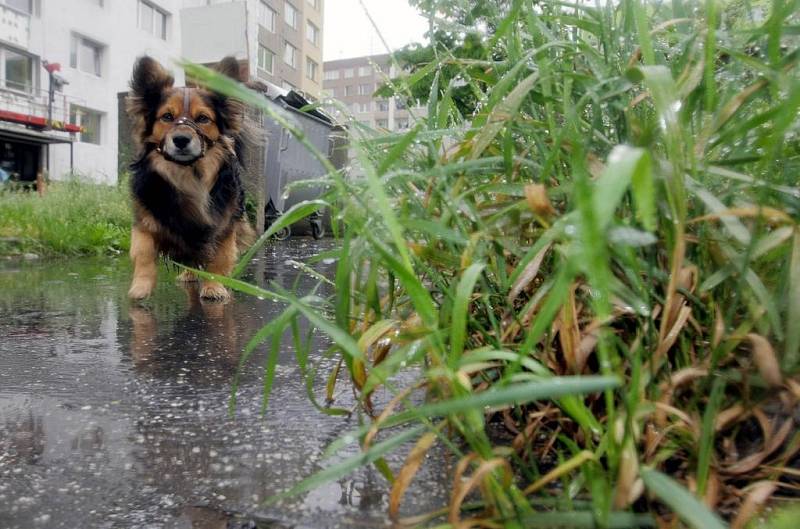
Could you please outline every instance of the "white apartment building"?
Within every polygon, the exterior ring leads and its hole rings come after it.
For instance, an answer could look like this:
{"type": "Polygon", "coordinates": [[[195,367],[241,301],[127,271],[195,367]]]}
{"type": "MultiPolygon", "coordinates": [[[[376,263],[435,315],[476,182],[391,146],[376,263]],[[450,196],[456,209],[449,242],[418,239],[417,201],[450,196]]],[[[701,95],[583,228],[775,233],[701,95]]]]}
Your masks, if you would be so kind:
{"type": "Polygon", "coordinates": [[[52,179],[61,179],[73,172],[99,183],[116,184],[120,159],[119,132],[120,93],[126,92],[135,58],[147,53],[172,70],[178,86],[184,83],[184,74],[174,61],[183,58],[208,64],[230,54],[238,57],[246,74],[288,86],[281,80],[289,79],[290,86],[314,95],[319,94],[322,73],[320,68],[322,52],[322,0],[0,0],[0,169],[21,180],[34,180],[37,173],[45,172],[52,179]],[[47,63],[59,63],[58,75],[67,82],[52,103],[52,121],[48,121],[48,73],[44,67],[47,63]],[[276,49],[272,67],[267,74],[264,40],[273,48],[295,49],[289,56],[276,49]],[[81,126],[81,132],[64,131],[72,125],[81,126]],[[267,8],[276,16],[270,20],[265,15],[267,8]]]}

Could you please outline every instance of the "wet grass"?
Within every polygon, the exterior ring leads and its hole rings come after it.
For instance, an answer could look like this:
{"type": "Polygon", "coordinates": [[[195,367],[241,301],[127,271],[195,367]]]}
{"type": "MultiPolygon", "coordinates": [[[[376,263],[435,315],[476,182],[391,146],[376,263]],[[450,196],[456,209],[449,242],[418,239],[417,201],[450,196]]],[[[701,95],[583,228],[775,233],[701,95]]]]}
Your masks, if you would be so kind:
{"type": "Polygon", "coordinates": [[[72,180],[50,183],[44,196],[39,196],[36,192],[0,190],[0,255],[11,255],[29,253],[45,256],[88,255],[116,255],[128,250],[130,238],[131,215],[128,187],[124,182],[116,186],[108,186],[72,180]]]}
{"type": "MultiPolygon", "coordinates": [[[[329,447],[330,456],[352,442],[362,448],[359,456],[339,460],[286,493],[296,494],[370,463],[387,477],[390,516],[400,517],[403,494],[432,446],[439,443],[454,455],[452,500],[442,511],[403,521],[440,527],[633,527],[637,526],[744,527],[766,503],[778,508],[797,500],[800,441],[794,418],[800,393],[800,216],[798,118],[800,95],[797,2],[761,3],[758,17],[746,6],[732,14],[722,4],[642,3],[627,0],[603,6],[521,0],[505,3],[483,59],[459,59],[442,47],[433,62],[392,84],[401,95],[432,74],[427,116],[405,134],[380,134],[353,123],[352,132],[361,177],[348,178],[329,167],[328,192],[319,202],[298,205],[285,221],[327,205],[340,222],[341,249],[319,257],[338,260],[335,298],[297,297],[276,287],[266,291],[232,279],[223,281],[242,292],[283,302],[287,311],[255,335],[242,360],[261,342],[276,347],[285,329],[291,329],[298,360],[309,381],[326,380],[328,399],[346,376],[360,396],[362,427],[329,447]],[[331,338],[341,366],[331,373],[317,373],[309,352],[310,337],[298,332],[300,317],[331,338]],[[480,104],[474,114],[463,115],[453,101],[452,91],[467,86],[480,104]],[[396,449],[408,452],[404,467],[390,469],[381,456],[396,449]],[[395,374],[404,370],[421,373],[412,385],[397,386],[395,374]],[[376,407],[371,397],[380,388],[395,398],[376,407]],[[454,82],[443,81],[444,66],[461,68],[454,82]],[[412,405],[414,394],[427,398],[424,406],[412,405]]],[[[261,108],[303,140],[290,118],[258,97],[200,67],[188,67],[193,76],[261,108]]],[[[273,364],[265,364],[265,395],[269,394],[273,364]]],[[[347,414],[332,401],[320,411],[347,414]]]]}

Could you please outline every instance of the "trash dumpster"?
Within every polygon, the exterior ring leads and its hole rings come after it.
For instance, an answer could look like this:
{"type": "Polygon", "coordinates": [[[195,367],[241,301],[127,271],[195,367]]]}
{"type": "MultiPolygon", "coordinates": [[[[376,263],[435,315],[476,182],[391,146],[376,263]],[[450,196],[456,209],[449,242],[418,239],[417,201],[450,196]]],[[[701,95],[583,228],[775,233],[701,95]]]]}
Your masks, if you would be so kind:
{"type": "MultiPolygon", "coordinates": [[[[287,186],[298,181],[318,178],[328,173],[321,163],[286,128],[264,115],[260,121],[268,140],[264,144],[263,169],[266,192],[265,196],[264,221],[265,227],[276,221],[282,214],[297,203],[318,198],[323,190],[319,188],[306,186],[287,192],[287,186]]],[[[307,139],[339,169],[346,164],[346,136],[342,127],[336,125],[330,116],[317,109],[305,113],[299,110],[311,103],[295,91],[283,89],[269,83],[259,83],[256,88],[292,115],[301,126],[307,139]]],[[[315,238],[322,238],[330,224],[329,212],[320,212],[276,234],[277,238],[287,238],[293,234],[309,233],[315,238]]]]}

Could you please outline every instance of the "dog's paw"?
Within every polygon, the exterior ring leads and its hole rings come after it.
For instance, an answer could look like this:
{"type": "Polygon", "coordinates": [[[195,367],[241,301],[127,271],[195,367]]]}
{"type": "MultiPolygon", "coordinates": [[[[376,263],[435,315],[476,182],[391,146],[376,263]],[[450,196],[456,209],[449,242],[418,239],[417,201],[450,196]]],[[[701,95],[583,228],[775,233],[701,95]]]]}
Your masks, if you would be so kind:
{"type": "Polygon", "coordinates": [[[206,301],[225,302],[229,301],[231,296],[229,292],[221,283],[214,282],[203,283],[200,293],[200,298],[206,301]]]}
{"type": "Polygon", "coordinates": [[[198,281],[197,276],[193,273],[187,270],[185,270],[179,274],[177,278],[177,282],[182,283],[193,283],[198,281]]]}
{"type": "Polygon", "coordinates": [[[128,292],[128,297],[133,300],[142,300],[150,296],[154,287],[154,284],[144,281],[134,281],[130,288],[128,292]]]}

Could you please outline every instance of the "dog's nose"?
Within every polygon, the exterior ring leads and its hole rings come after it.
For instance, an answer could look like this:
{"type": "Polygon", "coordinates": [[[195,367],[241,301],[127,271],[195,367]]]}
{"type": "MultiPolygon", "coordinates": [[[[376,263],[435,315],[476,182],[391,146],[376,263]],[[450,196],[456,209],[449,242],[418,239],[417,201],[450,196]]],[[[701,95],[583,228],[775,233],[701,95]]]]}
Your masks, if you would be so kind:
{"type": "Polygon", "coordinates": [[[187,135],[173,135],[172,141],[178,149],[183,149],[191,142],[191,137],[187,135]]]}

